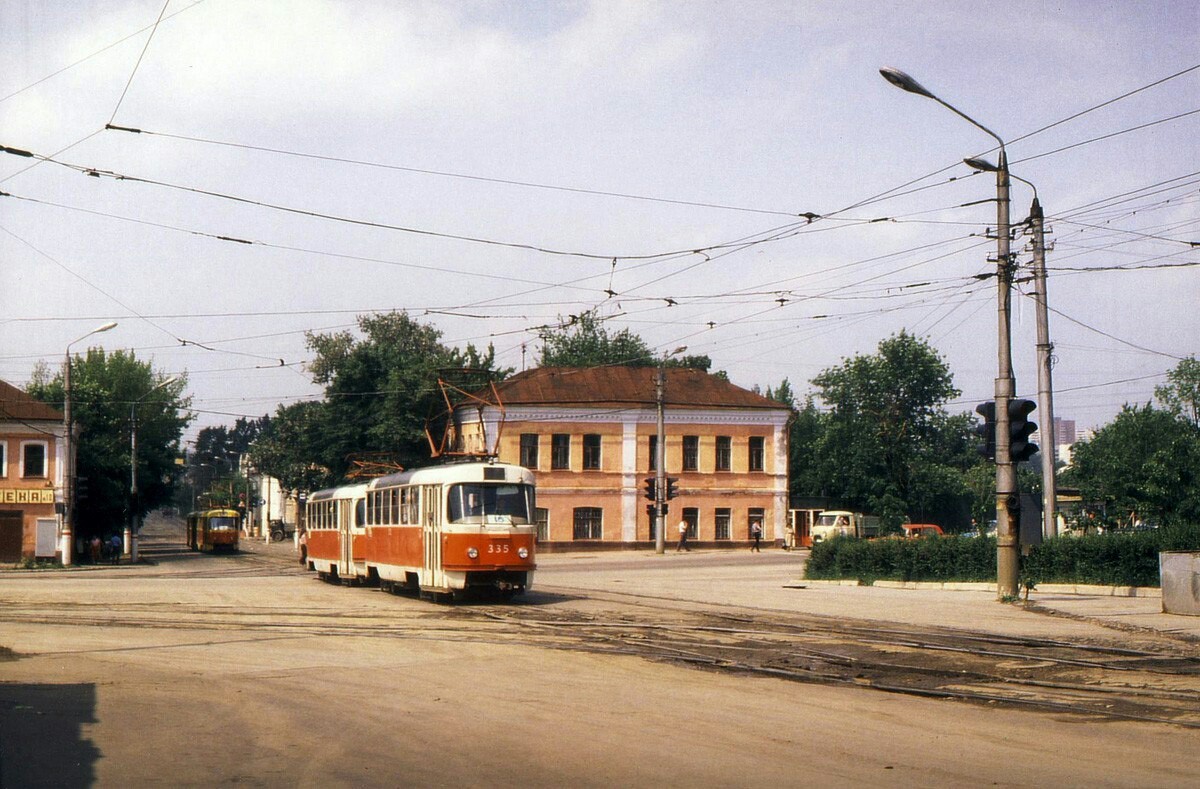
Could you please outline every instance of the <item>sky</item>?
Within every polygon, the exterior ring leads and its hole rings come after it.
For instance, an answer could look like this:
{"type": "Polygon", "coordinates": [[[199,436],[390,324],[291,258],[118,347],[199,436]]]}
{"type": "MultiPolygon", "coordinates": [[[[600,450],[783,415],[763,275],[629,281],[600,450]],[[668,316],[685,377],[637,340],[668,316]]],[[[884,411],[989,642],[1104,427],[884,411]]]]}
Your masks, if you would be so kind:
{"type": "MultiPolygon", "coordinates": [[[[1169,370],[1200,347],[1200,5],[1191,0],[1128,2],[515,2],[377,2],[342,0],[0,0],[0,145],[37,155],[0,154],[0,379],[25,386],[38,363],[61,365],[66,349],[130,350],[166,375],[186,375],[196,419],[187,434],[321,395],[307,371],[306,333],[354,332],[358,315],[399,309],[439,329],[448,346],[495,346],[498,364],[519,370],[538,365],[540,330],[592,310],[612,333],[628,328],[661,354],[684,345],[743,387],[775,387],[786,378],[802,397],[817,374],[903,330],[927,340],[945,359],[962,394],[949,409],[964,412],[992,396],[997,369],[997,324],[995,176],[963,165],[963,157],[997,158],[993,138],[940,104],[889,85],[878,69],[902,68],[943,100],[1005,140],[1012,173],[1034,184],[1047,216],[1049,316],[1056,414],[1084,428],[1103,426],[1127,403],[1148,403],[1169,370]],[[117,328],[75,341],[110,320],[117,328]]],[[[1018,396],[1036,396],[1036,333],[1026,235],[1019,236],[1011,348],[1018,396]]],[[[1028,216],[1033,191],[1014,181],[1010,208],[1014,225],[1028,216]]]]}

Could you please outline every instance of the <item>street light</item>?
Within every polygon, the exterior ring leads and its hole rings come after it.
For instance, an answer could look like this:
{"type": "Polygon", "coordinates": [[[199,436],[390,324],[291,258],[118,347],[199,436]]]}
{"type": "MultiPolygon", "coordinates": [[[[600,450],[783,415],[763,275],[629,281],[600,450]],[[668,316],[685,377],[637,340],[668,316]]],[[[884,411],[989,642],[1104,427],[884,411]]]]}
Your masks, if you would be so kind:
{"type": "MultiPolygon", "coordinates": [[[[1034,299],[1036,307],[1038,406],[1043,427],[1041,434],[1043,513],[1042,533],[1044,538],[1055,537],[1058,532],[1057,522],[1056,443],[1053,400],[1052,369],[1053,344],[1049,338],[1047,281],[1045,260],[1044,215],[1035,184],[1009,171],[1009,176],[1031,187],[1034,195],[1029,218],[1032,236],[1034,299]]],[[[997,167],[986,160],[978,158],[966,158],[964,163],[978,170],[995,171],[997,167]]]]}
{"type": "Polygon", "coordinates": [[[65,428],[64,443],[64,511],[63,526],[60,546],[63,566],[72,565],[73,538],[75,507],[75,451],[73,435],[71,373],[71,361],[70,352],[71,346],[92,335],[108,331],[116,327],[118,322],[110,322],[97,327],[72,341],[66,345],[64,364],[64,424],[65,428]]]}
{"type": "Polygon", "coordinates": [[[1011,296],[1010,211],[1010,187],[1007,156],[1004,142],[997,134],[931,92],[906,73],[892,68],[882,68],[879,73],[890,83],[906,91],[932,99],[961,117],[996,140],[999,146],[998,164],[993,168],[997,178],[997,278],[998,288],[997,311],[998,347],[997,356],[998,372],[995,381],[996,445],[997,589],[1000,599],[1016,597],[1019,591],[1019,531],[1010,513],[1019,512],[1015,471],[1010,452],[1009,403],[1016,391],[1011,359],[1010,300],[1011,296]]]}
{"type": "Polygon", "coordinates": [[[154,386],[140,397],[131,402],[130,419],[131,460],[130,471],[130,516],[125,528],[125,554],[130,557],[130,561],[134,563],[138,561],[137,541],[140,528],[138,506],[137,460],[137,431],[136,410],[138,405],[150,395],[159,390],[178,380],[178,376],[171,376],[154,386]]]}
{"type": "Polygon", "coordinates": [[[657,369],[656,388],[657,423],[656,456],[655,468],[656,472],[654,515],[656,530],[656,553],[665,554],[665,514],[664,510],[666,481],[665,460],[665,369],[667,360],[671,357],[687,351],[687,346],[680,346],[662,356],[657,369]]]}

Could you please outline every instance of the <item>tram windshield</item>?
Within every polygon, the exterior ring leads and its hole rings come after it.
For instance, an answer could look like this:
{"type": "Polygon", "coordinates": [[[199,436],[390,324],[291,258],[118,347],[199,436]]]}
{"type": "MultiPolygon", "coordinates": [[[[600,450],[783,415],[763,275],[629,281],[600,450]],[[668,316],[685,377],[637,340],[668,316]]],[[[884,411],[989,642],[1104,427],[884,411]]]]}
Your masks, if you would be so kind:
{"type": "Polygon", "coordinates": [[[208,529],[212,531],[236,531],[238,527],[237,519],[233,517],[223,516],[209,517],[208,524],[208,529]]]}
{"type": "Polygon", "coordinates": [[[522,484],[467,483],[450,485],[448,497],[448,519],[450,523],[481,524],[529,524],[533,522],[534,495],[533,486],[522,484]]]}

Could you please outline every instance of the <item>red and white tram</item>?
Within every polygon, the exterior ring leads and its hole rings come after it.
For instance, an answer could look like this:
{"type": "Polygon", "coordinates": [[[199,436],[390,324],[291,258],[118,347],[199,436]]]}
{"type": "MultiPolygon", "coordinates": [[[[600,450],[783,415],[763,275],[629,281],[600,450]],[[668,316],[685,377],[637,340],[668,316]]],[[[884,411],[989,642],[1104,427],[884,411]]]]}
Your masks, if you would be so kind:
{"type": "Polygon", "coordinates": [[[452,594],[471,588],[490,588],[516,594],[531,587],[535,565],[535,505],[533,473],[520,466],[498,463],[466,462],[412,470],[380,477],[363,484],[326,489],[309,494],[306,505],[308,565],[323,578],[365,583],[379,583],[384,589],[407,588],[435,594],[452,594]]]}

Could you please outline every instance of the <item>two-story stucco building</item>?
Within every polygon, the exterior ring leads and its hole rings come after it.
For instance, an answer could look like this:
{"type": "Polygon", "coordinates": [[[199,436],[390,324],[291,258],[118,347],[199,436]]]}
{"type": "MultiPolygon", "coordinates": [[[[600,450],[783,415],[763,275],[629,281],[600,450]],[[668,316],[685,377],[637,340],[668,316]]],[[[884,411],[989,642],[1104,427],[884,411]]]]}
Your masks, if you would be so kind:
{"type": "MultiPolygon", "coordinates": [[[[551,550],[588,547],[649,547],[655,540],[644,480],[655,474],[657,435],[656,367],[599,367],[595,368],[538,368],[520,373],[497,385],[502,407],[482,408],[483,425],[489,437],[499,436],[497,451],[500,461],[522,464],[536,472],[540,545],[551,550]]],[[[689,524],[690,540],[708,546],[745,544],[753,521],[762,523],[764,540],[782,542],[787,522],[787,425],[791,411],[780,403],[734,385],[723,378],[692,369],[669,368],[664,372],[665,472],[676,481],[677,496],[668,504],[666,539],[674,543],[681,518],[689,524]]]]}
{"type": "Polygon", "coordinates": [[[58,555],[58,538],[61,522],[60,510],[63,499],[63,472],[61,464],[65,432],[62,413],[0,380],[0,563],[15,563],[36,557],[53,558],[58,555]]]}

